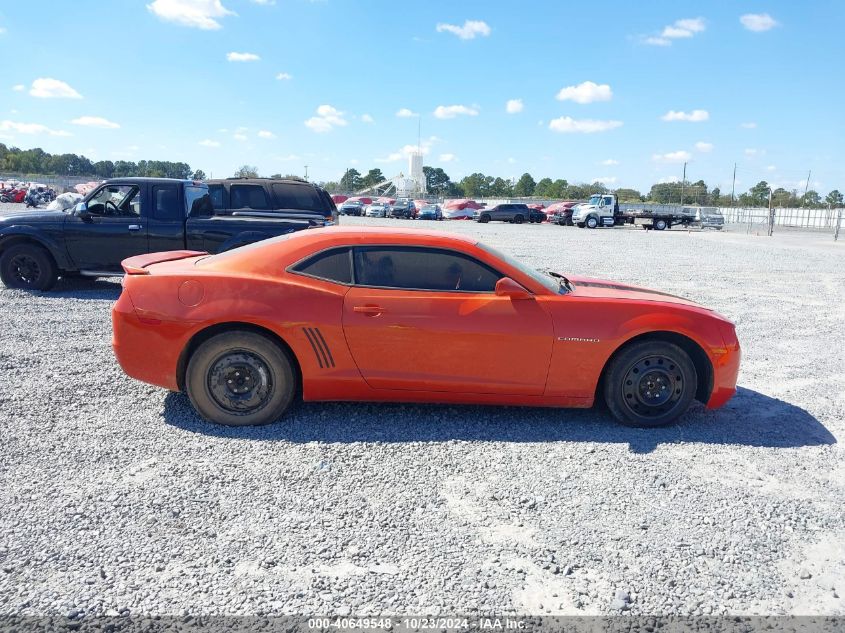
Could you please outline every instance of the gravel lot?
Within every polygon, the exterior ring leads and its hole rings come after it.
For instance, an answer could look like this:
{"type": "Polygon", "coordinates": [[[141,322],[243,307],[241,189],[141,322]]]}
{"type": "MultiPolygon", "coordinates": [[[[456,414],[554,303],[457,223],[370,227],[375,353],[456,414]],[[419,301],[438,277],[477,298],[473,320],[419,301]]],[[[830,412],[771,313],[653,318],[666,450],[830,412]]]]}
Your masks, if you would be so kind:
{"type": "MultiPolygon", "coordinates": [[[[470,234],[540,266],[650,286],[698,300],[735,320],[744,352],[739,394],[723,409],[711,413],[696,405],[677,427],[640,431],[615,425],[606,412],[484,407],[320,404],[299,405],[286,421],[258,429],[228,429],[204,423],[193,413],[186,398],[124,378],[110,351],[110,307],[120,292],[116,281],[61,281],[54,293],[32,294],[0,288],[0,613],[159,614],[321,614],[548,613],[571,614],[845,614],[845,415],[845,243],[835,244],[829,235],[791,234],[770,238],[731,233],[610,229],[591,231],[568,227],[444,222],[427,226],[470,234]]],[[[343,224],[412,224],[401,221],[344,218],[343,224]]]]}

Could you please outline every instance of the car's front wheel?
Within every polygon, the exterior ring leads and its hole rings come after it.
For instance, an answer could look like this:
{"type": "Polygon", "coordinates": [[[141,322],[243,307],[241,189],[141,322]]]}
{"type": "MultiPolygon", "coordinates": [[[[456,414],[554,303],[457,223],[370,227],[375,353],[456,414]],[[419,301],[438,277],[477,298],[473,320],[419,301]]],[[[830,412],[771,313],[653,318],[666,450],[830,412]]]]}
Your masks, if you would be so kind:
{"type": "Polygon", "coordinates": [[[587,218],[586,222],[586,226],[591,229],[595,229],[598,225],[598,221],[596,217],[592,216],[591,216],[587,218]]]}
{"type": "Polygon", "coordinates": [[[191,356],[187,368],[185,383],[187,393],[194,407],[203,418],[212,422],[233,426],[261,425],[272,422],[280,418],[290,406],[296,393],[297,376],[294,364],[288,353],[275,342],[264,335],[248,331],[229,331],[214,336],[200,345],[191,356]]]}
{"type": "Polygon", "coordinates": [[[45,291],[53,287],[57,281],[58,273],[57,267],[51,255],[44,248],[31,244],[21,244],[10,247],[5,251],[0,259],[0,278],[5,285],[10,288],[45,291]]]}
{"type": "Polygon", "coordinates": [[[633,343],[616,355],[606,369],[604,376],[604,395],[608,408],[616,419],[624,425],[642,427],[657,427],[673,423],[686,411],[695,396],[698,378],[695,367],[689,356],[680,346],[664,341],[643,341],[633,343]]]}

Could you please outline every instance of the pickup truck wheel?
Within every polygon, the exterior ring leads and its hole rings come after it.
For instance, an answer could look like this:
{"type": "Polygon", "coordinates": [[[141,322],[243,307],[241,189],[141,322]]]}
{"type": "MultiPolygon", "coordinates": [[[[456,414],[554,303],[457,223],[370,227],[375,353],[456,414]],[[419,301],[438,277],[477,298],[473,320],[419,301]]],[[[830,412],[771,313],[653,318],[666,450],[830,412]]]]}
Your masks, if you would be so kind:
{"type": "Polygon", "coordinates": [[[667,221],[663,219],[657,219],[654,224],[654,228],[661,231],[666,229],[667,227],[667,221]]]}
{"type": "Polygon", "coordinates": [[[514,223],[517,224],[522,224],[524,219],[522,215],[516,215],[513,220],[514,223]]]}
{"type": "Polygon", "coordinates": [[[46,291],[53,287],[56,282],[58,275],[57,267],[51,255],[42,247],[31,244],[20,244],[7,249],[0,259],[0,278],[7,287],[19,289],[46,291]]]}
{"type": "Polygon", "coordinates": [[[598,221],[596,217],[592,216],[591,216],[587,218],[586,222],[586,226],[591,229],[595,229],[598,225],[598,221]]]}
{"type": "Polygon", "coordinates": [[[296,374],[292,360],[275,342],[260,334],[246,331],[231,331],[219,334],[202,343],[191,356],[187,367],[185,384],[188,395],[196,411],[208,421],[231,426],[243,426],[267,424],[280,418],[292,403],[296,390],[296,374]]]}
{"type": "Polygon", "coordinates": [[[625,348],[611,360],[604,373],[604,397],[609,410],[622,425],[642,427],[657,427],[673,423],[687,410],[695,395],[697,388],[697,372],[688,354],[677,345],[662,341],[642,341],[625,348]]]}

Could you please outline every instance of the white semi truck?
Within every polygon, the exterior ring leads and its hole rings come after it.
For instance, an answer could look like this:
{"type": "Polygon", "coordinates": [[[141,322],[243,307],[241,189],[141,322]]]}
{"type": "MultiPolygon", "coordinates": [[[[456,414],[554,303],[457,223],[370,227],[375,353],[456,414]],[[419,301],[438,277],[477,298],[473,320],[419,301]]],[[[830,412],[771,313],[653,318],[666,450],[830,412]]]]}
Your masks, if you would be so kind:
{"type": "Polygon", "coordinates": [[[593,228],[631,224],[639,225],[646,229],[664,230],[677,225],[688,226],[696,224],[696,208],[689,208],[681,207],[670,211],[634,210],[620,211],[617,195],[610,193],[597,193],[590,196],[589,202],[580,204],[573,208],[572,223],[581,228],[593,228]]]}

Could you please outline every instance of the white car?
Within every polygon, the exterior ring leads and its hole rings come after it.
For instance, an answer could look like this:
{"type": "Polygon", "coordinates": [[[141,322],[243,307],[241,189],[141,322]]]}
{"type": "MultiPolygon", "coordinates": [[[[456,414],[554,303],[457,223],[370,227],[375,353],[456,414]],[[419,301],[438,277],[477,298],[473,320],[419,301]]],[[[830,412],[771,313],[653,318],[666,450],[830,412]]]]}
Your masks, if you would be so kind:
{"type": "Polygon", "coordinates": [[[385,203],[374,202],[366,207],[364,215],[368,217],[374,217],[383,218],[387,216],[389,210],[389,206],[385,203]]]}

